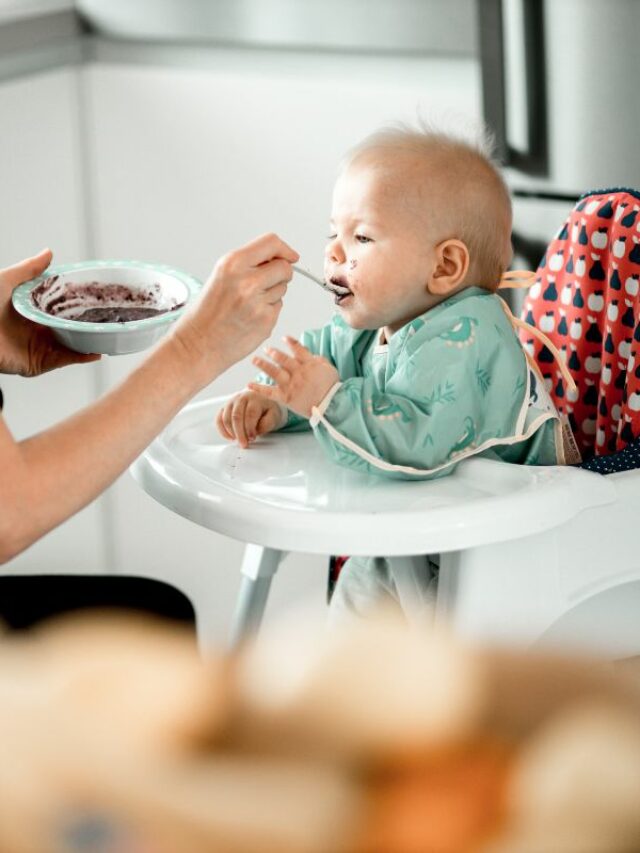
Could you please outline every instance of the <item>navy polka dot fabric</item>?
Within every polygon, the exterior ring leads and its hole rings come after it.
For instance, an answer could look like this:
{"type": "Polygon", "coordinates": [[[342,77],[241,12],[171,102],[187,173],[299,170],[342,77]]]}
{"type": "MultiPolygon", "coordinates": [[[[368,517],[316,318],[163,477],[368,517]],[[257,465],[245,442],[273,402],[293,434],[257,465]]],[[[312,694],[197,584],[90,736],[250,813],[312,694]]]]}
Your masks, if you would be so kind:
{"type": "Polygon", "coordinates": [[[623,449],[616,453],[605,456],[600,456],[594,457],[573,467],[579,467],[605,475],[640,468],[640,437],[631,442],[623,449]]]}

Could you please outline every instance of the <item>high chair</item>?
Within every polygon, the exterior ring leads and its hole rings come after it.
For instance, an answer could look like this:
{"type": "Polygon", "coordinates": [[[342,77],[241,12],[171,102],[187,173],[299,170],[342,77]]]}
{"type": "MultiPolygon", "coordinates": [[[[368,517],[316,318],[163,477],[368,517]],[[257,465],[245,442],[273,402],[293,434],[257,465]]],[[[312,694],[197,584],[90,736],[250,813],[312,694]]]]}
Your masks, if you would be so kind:
{"type": "MultiPolygon", "coordinates": [[[[417,610],[415,576],[427,568],[421,555],[442,554],[436,609],[463,633],[529,643],[539,638],[561,615],[597,587],[606,586],[612,577],[596,518],[619,502],[626,483],[570,467],[516,466],[476,457],[462,462],[451,476],[433,481],[388,481],[329,464],[312,434],[271,434],[245,451],[217,436],[214,415],[227,398],[216,398],[188,405],[131,468],[134,478],[154,499],[193,522],[247,543],[232,638],[234,644],[258,627],[278,565],[287,552],[390,556],[401,600],[408,613],[417,610]],[[601,556],[590,562],[587,573],[580,572],[581,556],[599,548],[601,556]],[[579,532],[578,548],[572,542],[579,532]]],[[[636,500],[640,512],[640,483],[636,500]]]]}
{"type": "MultiPolygon", "coordinates": [[[[640,654],[640,554],[633,531],[640,514],[640,472],[626,471],[606,477],[572,466],[519,466],[477,457],[462,460],[452,475],[433,481],[388,481],[328,463],[312,434],[270,434],[246,451],[217,437],[214,417],[224,397],[188,405],[131,468],[138,483],[160,503],[198,524],[248,543],[241,569],[242,584],[233,624],[233,644],[258,628],[274,574],[286,552],[389,556],[401,603],[409,616],[423,616],[418,577],[428,569],[425,555],[441,554],[435,614],[464,636],[523,645],[546,642],[622,657],[640,654]]],[[[575,330],[567,338],[551,320],[549,307],[535,304],[546,295],[581,291],[574,264],[585,260],[571,250],[560,264],[557,247],[551,246],[524,310],[527,315],[547,318],[540,325],[549,335],[545,343],[535,343],[529,326],[521,332],[524,345],[539,363],[538,372],[557,402],[582,399],[586,383],[572,356],[577,351],[575,330]],[[567,354],[569,372],[579,378],[577,386],[565,368],[540,355],[544,348],[561,359],[567,354]],[[553,288],[540,286],[548,257],[554,279],[553,288]],[[573,277],[569,290],[558,291],[560,268],[573,277]]],[[[588,436],[601,438],[591,424],[577,424],[571,404],[565,412],[572,419],[582,450],[588,450],[588,436]]],[[[593,320],[594,303],[570,296],[577,313],[585,309],[585,326],[593,320]]],[[[601,380],[591,361],[587,381],[593,385],[601,380]]],[[[603,229],[595,230],[598,254],[603,252],[603,229]]],[[[567,225],[556,240],[573,239],[567,225]]],[[[574,317],[572,331],[581,327],[579,315],[574,317]]],[[[612,258],[620,258],[620,250],[612,247],[612,258]]],[[[587,206],[575,214],[585,219],[587,206]]]]}

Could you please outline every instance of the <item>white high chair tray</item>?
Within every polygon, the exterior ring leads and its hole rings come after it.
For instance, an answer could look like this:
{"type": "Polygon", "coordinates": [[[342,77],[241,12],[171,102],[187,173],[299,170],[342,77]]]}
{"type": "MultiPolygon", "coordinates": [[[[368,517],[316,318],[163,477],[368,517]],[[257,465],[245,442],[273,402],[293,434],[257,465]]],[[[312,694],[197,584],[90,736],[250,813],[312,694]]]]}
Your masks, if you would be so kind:
{"type": "Polygon", "coordinates": [[[615,486],[605,477],[576,468],[519,466],[478,458],[463,461],[452,475],[433,481],[391,481],[347,469],[328,461],[312,433],[274,434],[264,437],[245,450],[220,438],[215,425],[215,415],[227,397],[219,397],[188,405],[130,468],[139,485],[161,504],[200,525],[239,540],[282,551],[360,555],[409,555],[448,552],[524,537],[561,525],[588,508],[611,503],[616,497],[615,486]]]}

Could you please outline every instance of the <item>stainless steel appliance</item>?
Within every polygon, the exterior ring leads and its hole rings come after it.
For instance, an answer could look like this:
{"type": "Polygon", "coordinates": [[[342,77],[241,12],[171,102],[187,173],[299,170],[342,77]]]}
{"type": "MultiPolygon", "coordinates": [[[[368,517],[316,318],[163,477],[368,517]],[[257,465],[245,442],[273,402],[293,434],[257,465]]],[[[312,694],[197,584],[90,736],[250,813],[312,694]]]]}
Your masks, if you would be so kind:
{"type": "Polygon", "coordinates": [[[494,132],[516,202],[514,242],[520,255],[532,266],[538,261],[545,245],[578,195],[588,190],[619,186],[640,187],[640,157],[637,150],[640,133],[640,50],[640,2],[636,0],[478,0],[479,40],[485,119],[494,132]]]}

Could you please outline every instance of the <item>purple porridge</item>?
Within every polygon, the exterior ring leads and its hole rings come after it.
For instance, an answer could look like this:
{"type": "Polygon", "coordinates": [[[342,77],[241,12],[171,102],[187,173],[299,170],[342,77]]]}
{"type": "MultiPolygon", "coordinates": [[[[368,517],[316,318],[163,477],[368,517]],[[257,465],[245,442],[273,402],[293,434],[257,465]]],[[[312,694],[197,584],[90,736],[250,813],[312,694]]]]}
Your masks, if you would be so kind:
{"type": "Polygon", "coordinates": [[[52,316],[75,321],[97,323],[121,323],[153,317],[176,310],[186,303],[173,297],[167,298],[159,283],[137,287],[114,283],[84,282],[65,282],[58,276],[52,276],[41,282],[31,293],[32,304],[38,309],[52,316]]]}

